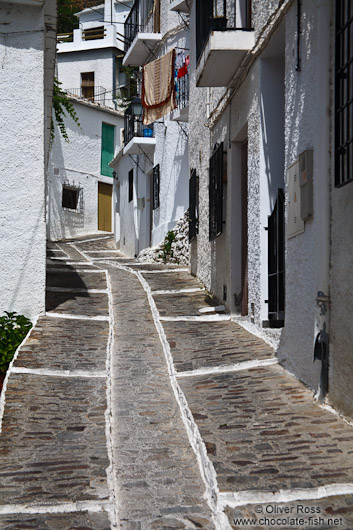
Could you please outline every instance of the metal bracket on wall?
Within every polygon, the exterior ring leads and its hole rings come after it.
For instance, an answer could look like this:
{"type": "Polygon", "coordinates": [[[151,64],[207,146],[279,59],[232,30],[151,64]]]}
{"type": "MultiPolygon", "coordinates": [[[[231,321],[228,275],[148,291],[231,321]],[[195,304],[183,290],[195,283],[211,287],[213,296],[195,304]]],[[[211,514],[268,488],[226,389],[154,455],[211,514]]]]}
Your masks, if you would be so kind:
{"type": "Polygon", "coordinates": [[[183,133],[186,139],[188,139],[188,131],[187,126],[183,126],[178,120],[177,123],[179,127],[183,133]]]}
{"type": "MultiPolygon", "coordinates": [[[[128,155],[129,157],[136,166],[142,173],[144,173],[144,169],[139,165],[138,160],[135,160],[132,155],[128,154],[130,155],[128,155]]],[[[138,154],[137,156],[139,156],[138,154]]]]}

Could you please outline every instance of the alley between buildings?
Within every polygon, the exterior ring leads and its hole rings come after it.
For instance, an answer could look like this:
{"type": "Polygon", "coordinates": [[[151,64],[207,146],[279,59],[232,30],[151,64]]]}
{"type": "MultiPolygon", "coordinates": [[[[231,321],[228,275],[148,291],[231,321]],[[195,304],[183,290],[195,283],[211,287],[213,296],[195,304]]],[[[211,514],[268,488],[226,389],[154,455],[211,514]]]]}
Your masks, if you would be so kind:
{"type": "Polygon", "coordinates": [[[270,345],[250,333],[226,314],[216,312],[217,303],[185,268],[175,265],[143,264],[127,258],[117,251],[110,237],[96,237],[49,245],[47,265],[47,313],[40,318],[20,349],[9,371],[1,399],[2,428],[0,442],[0,529],[71,530],[104,530],[113,529],[132,530],[274,528],[337,528],[350,530],[353,526],[353,427],[330,410],[316,403],[311,392],[280,366],[270,345]]]}

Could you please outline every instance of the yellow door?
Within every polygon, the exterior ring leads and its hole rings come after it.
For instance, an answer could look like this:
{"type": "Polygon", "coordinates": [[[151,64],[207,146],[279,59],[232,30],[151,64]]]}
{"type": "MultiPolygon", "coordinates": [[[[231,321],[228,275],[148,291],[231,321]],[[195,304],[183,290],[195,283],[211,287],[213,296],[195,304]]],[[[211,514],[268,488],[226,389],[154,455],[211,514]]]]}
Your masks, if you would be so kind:
{"type": "Polygon", "coordinates": [[[111,232],[112,228],[112,191],[114,186],[100,182],[98,184],[98,230],[106,231],[111,232]]]}

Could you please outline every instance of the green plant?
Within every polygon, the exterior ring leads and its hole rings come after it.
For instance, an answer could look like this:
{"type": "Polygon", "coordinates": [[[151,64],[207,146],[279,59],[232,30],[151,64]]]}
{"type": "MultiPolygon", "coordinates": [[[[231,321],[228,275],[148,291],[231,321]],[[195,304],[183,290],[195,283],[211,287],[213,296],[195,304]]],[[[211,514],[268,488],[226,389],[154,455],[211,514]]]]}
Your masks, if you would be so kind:
{"type": "MultiPolygon", "coordinates": [[[[68,136],[64,122],[64,117],[68,114],[78,126],[80,128],[81,128],[78,117],[75,110],[73,105],[69,99],[66,93],[60,88],[61,84],[56,77],[54,77],[53,94],[53,108],[56,122],[63,137],[65,141],[69,142],[68,136]]],[[[53,141],[55,136],[55,132],[53,120],[52,119],[51,126],[51,141],[53,141]]]]}
{"type": "Polygon", "coordinates": [[[169,259],[173,257],[173,250],[172,245],[175,240],[176,236],[176,233],[172,230],[170,231],[169,231],[165,237],[164,241],[161,248],[162,252],[159,256],[159,257],[163,259],[164,263],[166,263],[169,259]]]}
{"type": "Polygon", "coordinates": [[[19,315],[14,312],[5,312],[4,316],[0,317],[0,373],[4,374],[7,370],[16,350],[28,332],[32,327],[31,321],[23,315],[19,315]]]}

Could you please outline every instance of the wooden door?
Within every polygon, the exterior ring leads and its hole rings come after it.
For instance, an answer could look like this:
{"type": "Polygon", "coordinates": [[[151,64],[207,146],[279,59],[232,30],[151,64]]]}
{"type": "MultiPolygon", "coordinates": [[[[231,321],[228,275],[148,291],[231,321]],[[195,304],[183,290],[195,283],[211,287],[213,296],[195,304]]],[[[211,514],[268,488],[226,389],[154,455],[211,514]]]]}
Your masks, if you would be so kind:
{"type": "Polygon", "coordinates": [[[242,143],[241,150],[241,192],[242,214],[242,264],[241,268],[242,282],[242,295],[241,312],[242,316],[248,315],[248,141],[246,140],[242,143]]]}
{"type": "Polygon", "coordinates": [[[100,182],[98,184],[98,230],[112,232],[112,192],[114,186],[100,182]]]}

